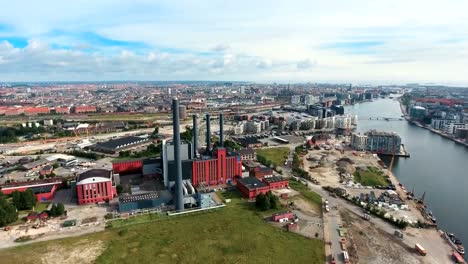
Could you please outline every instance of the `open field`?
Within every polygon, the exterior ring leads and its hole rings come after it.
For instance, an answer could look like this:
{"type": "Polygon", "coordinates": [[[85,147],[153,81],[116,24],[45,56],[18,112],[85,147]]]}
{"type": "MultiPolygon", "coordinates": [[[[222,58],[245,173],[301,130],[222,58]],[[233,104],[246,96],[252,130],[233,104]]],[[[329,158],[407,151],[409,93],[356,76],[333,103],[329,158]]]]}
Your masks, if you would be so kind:
{"type": "Polygon", "coordinates": [[[277,147],[279,148],[274,148],[262,149],[256,150],[257,156],[259,156],[263,157],[267,160],[269,160],[274,164],[277,166],[283,166],[287,158],[289,152],[289,148],[285,147],[277,147]]]}
{"type": "Polygon", "coordinates": [[[296,263],[323,263],[324,257],[323,241],[303,237],[274,227],[266,223],[259,214],[255,211],[253,206],[245,201],[233,196],[225,208],[204,214],[193,215],[139,224],[134,224],[130,221],[131,225],[119,224],[120,228],[112,228],[105,231],[84,236],[30,244],[0,251],[0,258],[3,263],[114,263],[263,263],[271,263],[271,259],[278,263],[290,263],[292,259],[296,263]]]}
{"type": "Polygon", "coordinates": [[[368,167],[367,170],[358,169],[354,174],[354,180],[359,183],[360,183],[365,186],[371,186],[380,185],[385,186],[389,184],[389,182],[383,172],[376,168],[372,167],[368,167]]]}
{"type": "Polygon", "coordinates": [[[291,180],[289,182],[291,188],[292,188],[300,193],[307,200],[313,204],[317,208],[321,208],[322,203],[322,199],[320,195],[312,191],[306,186],[302,183],[297,181],[291,180]]]}

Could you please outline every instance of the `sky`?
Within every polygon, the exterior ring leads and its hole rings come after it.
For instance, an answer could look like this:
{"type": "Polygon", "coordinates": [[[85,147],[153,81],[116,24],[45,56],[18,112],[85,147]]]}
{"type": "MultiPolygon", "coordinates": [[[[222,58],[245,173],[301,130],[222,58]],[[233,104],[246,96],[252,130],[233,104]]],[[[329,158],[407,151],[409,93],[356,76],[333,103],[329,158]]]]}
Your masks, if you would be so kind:
{"type": "Polygon", "coordinates": [[[427,82],[454,84],[468,84],[468,0],[338,0],[322,1],[310,0],[266,1],[260,0],[212,1],[100,0],[63,1],[59,0],[26,1],[22,0],[0,0],[0,82],[27,81],[179,80],[218,80],[291,83],[298,82],[392,83],[427,82]]]}

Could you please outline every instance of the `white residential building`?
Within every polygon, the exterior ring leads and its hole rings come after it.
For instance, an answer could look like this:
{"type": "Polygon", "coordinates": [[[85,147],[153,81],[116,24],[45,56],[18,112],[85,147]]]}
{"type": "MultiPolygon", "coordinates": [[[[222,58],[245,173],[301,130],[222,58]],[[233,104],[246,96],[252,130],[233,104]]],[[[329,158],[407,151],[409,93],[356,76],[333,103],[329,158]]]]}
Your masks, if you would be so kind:
{"type": "Polygon", "coordinates": [[[313,104],[319,103],[320,100],[319,97],[317,97],[313,95],[304,95],[304,104],[307,105],[315,105],[313,104]]]}
{"type": "Polygon", "coordinates": [[[300,104],[301,100],[301,96],[299,95],[293,95],[291,98],[291,104],[296,105],[300,104]]]}
{"type": "Polygon", "coordinates": [[[364,135],[353,133],[351,137],[351,145],[353,149],[360,150],[364,150],[366,149],[368,137],[365,135],[364,135]]]}

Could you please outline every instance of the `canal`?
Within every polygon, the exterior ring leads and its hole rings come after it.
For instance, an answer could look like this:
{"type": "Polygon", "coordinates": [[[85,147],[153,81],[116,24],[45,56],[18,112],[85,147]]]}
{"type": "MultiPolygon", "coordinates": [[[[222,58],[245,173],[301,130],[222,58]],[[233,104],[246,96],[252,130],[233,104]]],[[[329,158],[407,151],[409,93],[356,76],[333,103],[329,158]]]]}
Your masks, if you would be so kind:
{"type": "Polygon", "coordinates": [[[402,184],[410,191],[414,187],[418,199],[426,191],[425,200],[429,210],[433,212],[441,229],[454,233],[468,246],[468,191],[468,148],[444,138],[425,129],[410,124],[406,121],[396,121],[370,120],[369,118],[381,117],[400,118],[402,114],[400,110],[399,102],[393,99],[378,99],[371,102],[367,102],[346,107],[346,113],[358,114],[358,126],[357,131],[361,133],[371,129],[398,133],[411,156],[410,158],[396,158],[393,172],[402,184]]]}

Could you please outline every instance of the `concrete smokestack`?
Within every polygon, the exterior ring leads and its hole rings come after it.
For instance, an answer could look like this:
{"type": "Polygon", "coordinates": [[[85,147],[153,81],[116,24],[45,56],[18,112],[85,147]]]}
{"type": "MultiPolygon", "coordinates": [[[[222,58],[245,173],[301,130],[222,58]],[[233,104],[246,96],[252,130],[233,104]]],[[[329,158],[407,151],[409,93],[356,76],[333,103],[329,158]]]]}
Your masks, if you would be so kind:
{"type": "Polygon", "coordinates": [[[197,114],[193,114],[192,118],[193,118],[193,153],[193,158],[195,158],[197,157],[198,145],[198,131],[197,118],[197,114]]]}
{"type": "Polygon", "coordinates": [[[176,210],[184,210],[183,193],[182,170],[180,152],[180,134],[179,111],[179,102],[177,98],[174,98],[172,102],[173,120],[173,141],[174,149],[175,167],[176,171],[175,186],[175,206],[176,210]]]}
{"type": "Polygon", "coordinates": [[[210,155],[211,153],[211,136],[210,119],[210,115],[208,112],[206,115],[206,145],[207,143],[206,151],[206,155],[210,155]]]}
{"type": "Polygon", "coordinates": [[[220,140],[219,145],[220,147],[224,147],[224,117],[223,112],[220,112],[219,117],[220,134],[220,140]]]}

